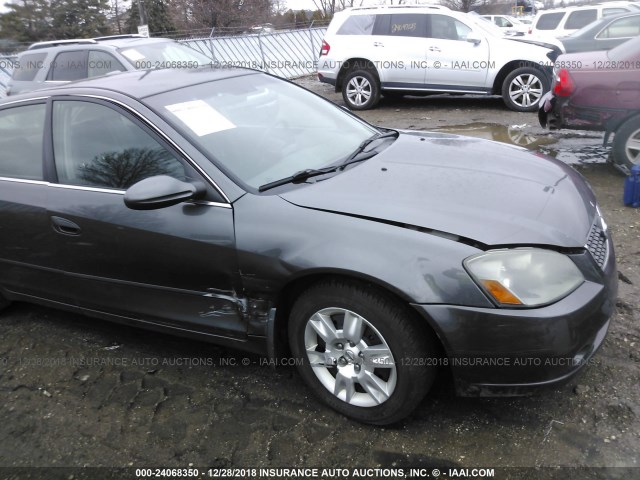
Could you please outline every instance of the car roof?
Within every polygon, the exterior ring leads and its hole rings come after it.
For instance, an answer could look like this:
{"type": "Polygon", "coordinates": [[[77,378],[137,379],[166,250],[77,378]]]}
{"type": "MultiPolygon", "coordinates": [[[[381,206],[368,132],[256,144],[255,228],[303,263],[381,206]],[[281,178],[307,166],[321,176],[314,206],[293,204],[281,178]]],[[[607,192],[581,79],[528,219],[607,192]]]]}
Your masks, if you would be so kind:
{"type": "Polygon", "coordinates": [[[443,5],[435,4],[424,4],[379,5],[363,6],[347,8],[341,12],[337,12],[347,15],[356,14],[362,14],[364,15],[374,13],[432,13],[434,10],[447,11],[447,13],[451,9],[443,5]]]}
{"type": "Polygon", "coordinates": [[[98,77],[71,82],[62,86],[31,91],[26,93],[8,97],[8,101],[1,101],[0,105],[30,98],[39,98],[51,95],[72,94],[79,90],[91,90],[116,92],[134,98],[141,99],[185,87],[224,79],[262,73],[256,70],[246,69],[226,69],[203,67],[197,69],[168,69],[140,70],[106,75],[98,77]]]}
{"type": "Polygon", "coordinates": [[[96,47],[119,48],[133,47],[141,45],[146,45],[155,43],[172,42],[175,40],[164,38],[150,38],[137,35],[114,35],[116,36],[101,37],[86,39],[72,39],[38,42],[30,45],[28,49],[20,54],[41,52],[53,50],[55,51],[76,50],[89,47],[96,48],[96,47]]]}

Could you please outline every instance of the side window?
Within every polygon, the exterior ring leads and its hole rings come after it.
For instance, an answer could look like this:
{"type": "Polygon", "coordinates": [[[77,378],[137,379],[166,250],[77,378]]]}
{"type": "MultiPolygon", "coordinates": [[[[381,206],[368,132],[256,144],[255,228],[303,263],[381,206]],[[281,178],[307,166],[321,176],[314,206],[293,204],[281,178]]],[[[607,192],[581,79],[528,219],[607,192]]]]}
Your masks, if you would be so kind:
{"type": "Polygon", "coordinates": [[[588,10],[581,10],[572,12],[567,19],[564,29],[579,29],[583,27],[596,20],[597,20],[597,9],[590,9],[588,10]]]}
{"type": "Polygon", "coordinates": [[[465,40],[471,29],[461,22],[451,17],[444,15],[430,15],[431,22],[430,25],[430,37],[433,38],[453,40],[465,40]]]}
{"type": "Polygon", "coordinates": [[[55,58],[51,67],[47,80],[54,81],[72,81],[87,78],[87,51],[79,50],[59,53],[55,58]]]}
{"type": "Polygon", "coordinates": [[[388,14],[386,15],[378,15],[374,31],[374,35],[396,36],[405,37],[425,37],[425,23],[426,15],[422,14],[388,14]]]}
{"type": "Polygon", "coordinates": [[[554,30],[559,24],[565,14],[564,12],[557,12],[553,13],[542,14],[539,18],[536,24],[535,28],[539,30],[554,30]]]}
{"type": "Polygon", "coordinates": [[[44,68],[45,64],[46,53],[39,53],[35,54],[24,54],[20,56],[12,74],[13,81],[33,81],[37,73],[40,69],[44,68]]]}
{"type": "Polygon", "coordinates": [[[46,105],[38,104],[10,108],[0,111],[0,176],[12,178],[34,180],[43,180],[43,160],[42,155],[46,105]]]}
{"type": "Polygon", "coordinates": [[[619,19],[612,22],[601,32],[596,37],[605,39],[610,38],[631,38],[640,35],[640,15],[636,16],[619,19]]]}
{"type": "Polygon", "coordinates": [[[88,54],[88,77],[94,77],[104,75],[110,72],[121,71],[123,72],[127,70],[115,57],[107,52],[96,50],[90,50],[88,54]]]}
{"type": "Polygon", "coordinates": [[[502,17],[495,17],[495,23],[500,27],[511,27],[513,26],[506,18],[502,17]]]}
{"type": "Polygon", "coordinates": [[[106,188],[125,189],[139,181],[155,175],[167,175],[182,179],[186,176],[183,164],[146,132],[122,114],[106,106],[82,101],[55,101],[53,107],[53,134],[55,163],[59,181],[66,184],[106,188]]]}
{"type": "Polygon", "coordinates": [[[347,18],[347,19],[337,32],[337,35],[370,35],[372,34],[375,21],[375,15],[354,15],[347,18]]]}

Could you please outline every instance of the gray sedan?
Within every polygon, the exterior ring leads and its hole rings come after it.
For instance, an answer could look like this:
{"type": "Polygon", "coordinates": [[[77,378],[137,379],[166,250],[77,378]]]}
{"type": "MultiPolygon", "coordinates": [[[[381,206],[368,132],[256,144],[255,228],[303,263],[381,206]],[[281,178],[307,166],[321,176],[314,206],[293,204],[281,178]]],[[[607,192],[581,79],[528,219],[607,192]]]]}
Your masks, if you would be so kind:
{"type": "Polygon", "coordinates": [[[640,35],[640,12],[638,13],[628,13],[612,16],[606,16],[588,25],[568,36],[560,39],[566,49],[566,53],[573,53],[589,51],[608,50],[617,46],[636,36],[640,35]]]}
{"type": "Polygon", "coordinates": [[[374,424],[392,424],[412,412],[425,397],[440,367],[450,370],[460,395],[512,395],[566,380],[584,366],[603,342],[615,304],[617,273],[612,241],[591,189],[578,172],[557,161],[516,147],[446,134],[376,128],[337,106],[290,83],[252,70],[162,70],[126,72],[16,96],[0,104],[0,310],[13,301],[25,301],[226,345],[267,356],[274,365],[287,354],[313,392],[328,405],[351,418],[374,424]]]}

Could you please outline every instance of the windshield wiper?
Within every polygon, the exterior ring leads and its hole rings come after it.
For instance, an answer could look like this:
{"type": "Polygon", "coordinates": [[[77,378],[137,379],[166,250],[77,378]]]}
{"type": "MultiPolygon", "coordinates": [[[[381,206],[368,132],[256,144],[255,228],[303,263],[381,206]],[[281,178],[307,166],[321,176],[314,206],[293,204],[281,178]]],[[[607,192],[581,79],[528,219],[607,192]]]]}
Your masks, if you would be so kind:
{"type": "Polygon", "coordinates": [[[270,189],[290,183],[297,183],[302,182],[310,178],[341,170],[351,164],[363,161],[376,155],[375,149],[365,151],[367,147],[373,142],[380,139],[394,137],[399,135],[397,131],[391,130],[386,132],[376,134],[362,142],[355,151],[348,156],[341,164],[318,169],[307,169],[299,171],[288,177],[283,178],[263,185],[258,188],[259,193],[270,189]]]}
{"type": "Polygon", "coordinates": [[[270,189],[290,183],[296,183],[304,181],[310,178],[332,172],[343,166],[341,165],[337,166],[333,166],[320,169],[308,169],[299,171],[288,177],[283,178],[263,185],[258,188],[259,193],[270,189]]]}
{"type": "Polygon", "coordinates": [[[365,151],[368,146],[375,141],[386,138],[395,137],[400,134],[394,130],[390,130],[386,132],[376,134],[362,142],[354,152],[348,156],[344,162],[339,166],[344,167],[356,161],[360,161],[369,158],[375,154],[369,156],[365,158],[358,158],[364,153],[372,153],[373,150],[365,151]]]}

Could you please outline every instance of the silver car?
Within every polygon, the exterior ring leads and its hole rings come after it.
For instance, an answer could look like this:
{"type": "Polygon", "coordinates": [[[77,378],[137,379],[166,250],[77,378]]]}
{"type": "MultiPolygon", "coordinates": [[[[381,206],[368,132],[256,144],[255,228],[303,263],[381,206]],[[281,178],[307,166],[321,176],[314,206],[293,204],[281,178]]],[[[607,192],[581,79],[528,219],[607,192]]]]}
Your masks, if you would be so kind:
{"type": "Polygon", "coordinates": [[[166,68],[195,68],[211,64],[212,60],[200,53],[173,40],[162,38],[149,38],[138,35],[118,35],[89,39],[79,39],[59,40],[35,43],[17,57],[10,80],[6,89],[7,96],[67,83],[72,81],[96,77],[110,73],[136,70],[166,68]]]}

